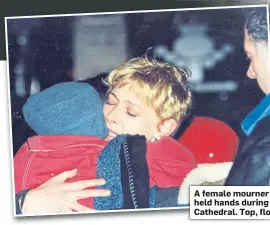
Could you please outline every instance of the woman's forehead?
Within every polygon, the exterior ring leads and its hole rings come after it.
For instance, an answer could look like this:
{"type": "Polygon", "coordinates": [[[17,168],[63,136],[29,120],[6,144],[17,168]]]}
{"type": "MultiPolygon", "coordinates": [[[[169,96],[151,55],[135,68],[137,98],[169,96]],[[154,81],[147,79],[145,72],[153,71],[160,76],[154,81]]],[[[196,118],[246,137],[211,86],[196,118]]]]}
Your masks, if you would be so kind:
{"type": "Polygon", "coordinates": [[[140,94],[136,92],[138,92],[136,86],[130,84],[126,84],[124,85],[118,85],[113,88],[111,92],[115,94],[119,99],[131,99],[129,98],[136,100],[140,102],[140,96],[137,95],[140,94]]]}
{"type": "Polygon", "coordinates": [[[119,101],[124,101],[128,102],[128,101],[142,108],[143,107],[148,107],[147,103],[146,102],[147,97],[146,94],[147,92],[138,85],[126,84],[127,85],[119,86],[117,84],[117,86],[113,88],[111,92],[117,97],[119,101]]]}

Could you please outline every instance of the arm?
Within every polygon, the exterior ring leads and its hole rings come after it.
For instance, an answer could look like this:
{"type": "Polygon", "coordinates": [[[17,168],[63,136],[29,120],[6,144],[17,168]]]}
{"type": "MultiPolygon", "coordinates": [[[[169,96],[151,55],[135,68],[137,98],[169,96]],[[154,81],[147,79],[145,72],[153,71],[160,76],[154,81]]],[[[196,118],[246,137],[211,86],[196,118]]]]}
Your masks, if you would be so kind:
{"type": "Polygon", "coordinates": [[[23,191],[17,194],[15,198],[16,202],[16,214],[33,214],[37,215],[44,214],[66,212],[72,212],[72,210],[81,211],[94,211],[78,203],[77,200],[92,197],[104,197],[110,195],[110,191],[102,189],[88,190],[84,190],[85,188],[97,186],[105,184],[105,181],[102,179],[88,180],[78,181],[71,183],[64,183],[65,180],[72,177],[76,175],[77,170],[73,170],[64,172],[52,178],[36,189],[23,191]]]}

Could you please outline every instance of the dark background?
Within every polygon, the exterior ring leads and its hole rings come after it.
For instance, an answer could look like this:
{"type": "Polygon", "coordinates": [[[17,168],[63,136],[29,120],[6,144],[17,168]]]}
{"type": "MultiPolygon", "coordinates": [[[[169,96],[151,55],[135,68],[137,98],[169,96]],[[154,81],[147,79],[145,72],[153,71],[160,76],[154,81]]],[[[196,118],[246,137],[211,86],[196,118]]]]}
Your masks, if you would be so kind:
{"type": "MultiPolygon", "coordinates": [[[[193,23],[194,14],[201,22],[207,23],[210,29],[208,33],[216,42],[216,48],[218,48],[224,43],[232,43],[235,47],[234,52],[222,62],[217,64],[213,69],[206,71],[206,80],[211,81],[233,80],[237,82],[239,86],[238,91],[231,93],[225,93],[227,97],[224,101],[220,96],[223,93],[206,93],[202,94],[194,93],[194,107],[192,113],[196,115],[209,116],[224,121],[229,125],[240,135],[239,126],[241,121],[252,108],[259,102],[263,95],[257,86],[256,81],[247,79],[246,73],[248,62],[243,51],[243,26],[245,19],[245,15],[251,10],[238,8],[239,9],[221,10],[186,11],[182,13],[182,23],[193,23]]],[[[29,131],[27,127],[21,130],[21,115],[20,108],[27,97],[23,98],[19,98],[14,91],[14,75],[13,70],[15,65],[22,59],[27,66],[26,79],[29,83],[32,73],[38,74],[38,78],[41,83],[41,90],[56,83],[66,81],[70,79],[68,75],[73,67],[72,38],[72,29],[73,17],[53,17],[51,18],[43,18],[38,26],[29,26],[30,19],[21,19],[22,23],[18,30],[25,28],[29,34],[29,44],[23,54],[19,54],[20,47],[16,42],[17,37],[15,32],[9,29],[9,24],[7,27],[8,47],[9,55],[10,85],[13,126],[13,140],[20,139],[14,132],[20,128],[20,133],[26,133],[29,131]]],[[[161,13],[147,17],[151,19],[145,20],[142,13],[131,14],[127,14],[125,18],[128,31],[128,53],[129,57],[134,57],[141,56],[151,46],[159,44],[165,44],[170,45],[174,39],[178,37],[178,30],[173,21],[175,17],[175,12],[161,13]]],[[[221,1],[217,2],[205,1],[174,1],[164,5],[155,4],[155,9],[197,7],[231,5],[240,5],[244,2],[234,1],[221,1]]],[[[116,8],[105,9],[97,8],[96,12],[102,12],[116,10],[154,9],[153,4],[146,5],[143,7],[136,7],[131,3],[128,8],[123,6],[116,8]]],[[[75,8],[64,11],[50,8],[50,14],[58,13],[73,13],[86,12],[75,8]]],[[[36,12],[28,13],[18,13],[8,14],[9,16],[48,14],[40,8],[36,12]]],[[[15,150],[25,140],[24,136],[14,144],[15,150]]],[[[100,88],[99,78],[89,81],[99,88],[100,88]]],[[[10,20],[7,24],[15,22],[10,20]]],[[[258,1],[257,4],[266,2],[258,1]]]]}
{"type": "Polygon", "coordinates": [[[0,18],[3,22],[0,23],[0,60],[6,60],[6,50],[5,17],[22,16],[46,15],[65,14],[80,13],[103,12],[111,12],[143,10],[166,9],[196,8],[205,7],[232,6],[248,5],[269,4],[269,0],[176,0],[158,1],[154,0],[136,1],[128,1],[116,0],[112,1],[108,0],[101,0],[93,2],[88,0],[82,0],[74,1],[62,0],[32,1],[26,0],[22,1],[12,0],[7,1],[2,1],[0,4],[0,18]]]}

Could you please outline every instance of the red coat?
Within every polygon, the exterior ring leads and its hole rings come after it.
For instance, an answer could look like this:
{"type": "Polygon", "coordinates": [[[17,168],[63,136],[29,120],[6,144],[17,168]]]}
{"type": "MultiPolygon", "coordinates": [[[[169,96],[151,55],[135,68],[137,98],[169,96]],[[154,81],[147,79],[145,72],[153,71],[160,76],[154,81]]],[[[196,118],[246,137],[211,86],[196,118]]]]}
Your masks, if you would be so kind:
{"type": "MultiPolygon", "coordinates": [[[[16,193],[24,189],[37,187],[52,177],[64,171],[77,168],[78,172],[76,176],[67,180],[68,182],[96,178],[96,165],[98,157],[103,148],[108,143],[103,139],[94,137],[71,135],[60,135],[56,136],[36,136],[29,138],[27,142],[20,148],[14,158],[14,169],[15,189],[16,193]]],[[[147,161],[149,169],[150,187],[157,186],[162,188],[180,186],[183,180],[189,171],[196,167],[196,163],[194,157],[189,151],[176,141],[169,137],[165,137],[156,143],[147,142],[147,161]]],[[[92,207],[92,199],[85,199],[78,201],[89,207],[92,207]]]]}

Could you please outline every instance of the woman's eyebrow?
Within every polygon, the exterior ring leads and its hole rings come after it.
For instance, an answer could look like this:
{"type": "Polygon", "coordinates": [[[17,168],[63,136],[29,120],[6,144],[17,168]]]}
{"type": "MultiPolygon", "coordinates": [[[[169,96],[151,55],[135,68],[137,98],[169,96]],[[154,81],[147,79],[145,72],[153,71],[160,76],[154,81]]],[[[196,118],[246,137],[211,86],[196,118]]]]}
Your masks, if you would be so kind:
{"type": "Polygon", "coordinates": [[[117,100],[118,102],[119,100],[116,94],[111,91],[107,94],[110,95],[114,96],[117,100]]]}
{"type": "MultiPolygon", "coordinates": [[[[128,100],[125,101],[125,102],[141,110],[142,112],[143,110],[143,108],[136,104],[128,100]]],[[[119,99],[116,94],[111,91],[107,94],[110,95],[114,96],[117,100],[119,103],[119,99]]]]}
{"type": "Polygon", "coordinates": [[[136,104],[131,102],[132,101],[126,101],[126,103],[127,103],[135,107],[136,107],[142,111],[143,111],[143,108],[136,104]]]}

